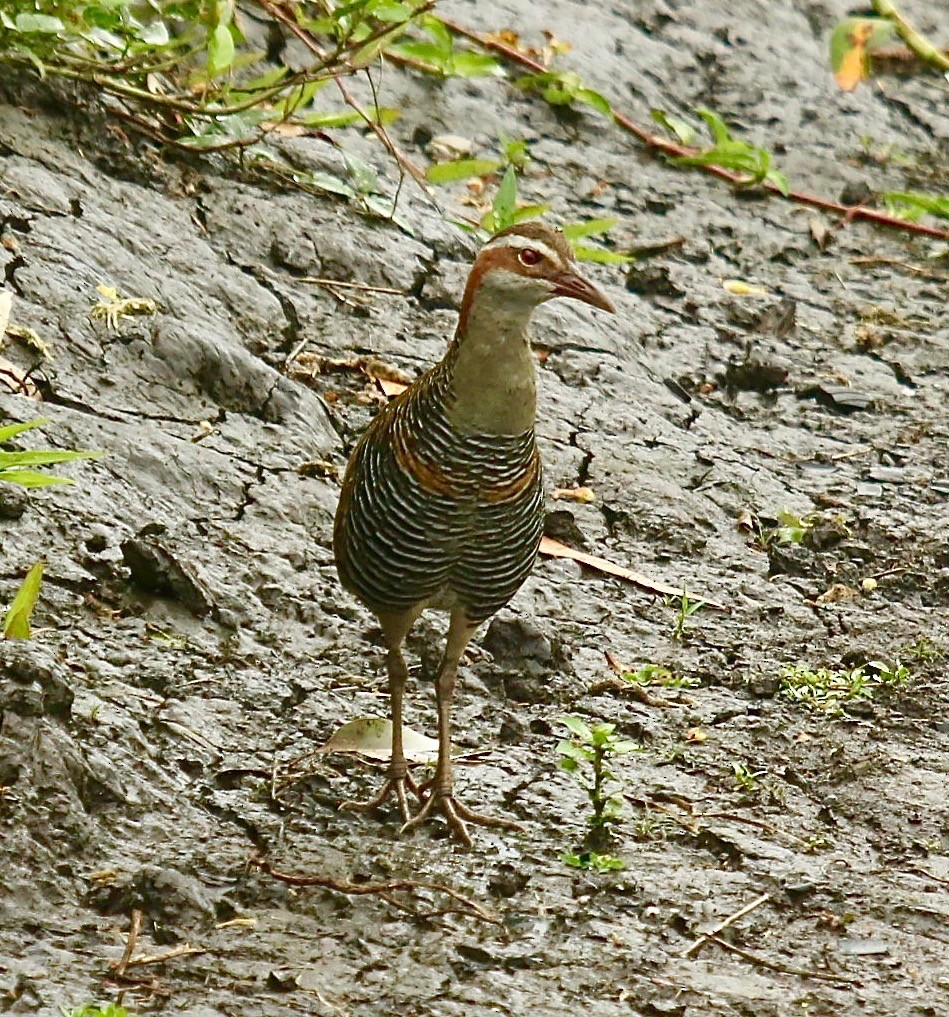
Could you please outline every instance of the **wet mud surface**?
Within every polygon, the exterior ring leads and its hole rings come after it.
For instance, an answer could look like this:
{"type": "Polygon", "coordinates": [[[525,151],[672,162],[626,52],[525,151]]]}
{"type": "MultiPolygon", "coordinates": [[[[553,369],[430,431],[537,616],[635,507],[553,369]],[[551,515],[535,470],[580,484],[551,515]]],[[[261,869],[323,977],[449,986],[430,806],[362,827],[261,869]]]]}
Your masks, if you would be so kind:
{"type": "MultiPolygon", "coordinates": [[[[297,783],[272,779],[349,718],[386,711],[383,661],[371,616],[338,588],[329,545],[339,466],[382,398],[362,374],[342,367],[319,373],[320,358],[373,357],[412,376],[441,356],[473,247],[409,187],[401,206],[413,234],[362,219],[347,206],[161,161],[97,122],[64,118],[37,89],[6,81],[0,115],[0,259],[18,323],[37,330],[56,356],[33,374],[46,402],[3,394],[6,418],[52,417],[45,443],[107,450],[106,458],[62,468],[78,481],[71,489],[0,494],[0,593],[5,603],[39,555],[49,562],[34,640],[1,646],[0,1010],[35,1014],[113,997],[108,964],[120,958],[133,908],[143,910],[142,953],[189,944],[204,951],[140,969],[154,989],[125,996],[137,1010],[186,1014],[519,1015],[949,1015],[949,686],[944,655],[949,649],[949,359],[944,280],[893,263],[925,265],[931,242],[858,224],[836,231],[826,252],[812,240],[809,213],[782,201],[735,195],[711,178],[661,165],[592,115],[561,116],[501,83],[421,81],[386,72],[383,101],[405,110],[393,132],[414,159],[425,161],[412,139],[450,131],[490,147],[499,129],[533,142],[524,197],[551,202],[562,220],[615,214],[618,247],[686,239],[634,271],[590,269],[621,309],[615,318],[560,302],[538,312],[540,436],[548,487],[592,487],[594,503],[549,502],[551,534],[727,606],[695,614],[687,641],[674,640],[675,608],[568,561],[544,561],[463,668],[455,712],[462,800],[522,821],[523,834],[479,830],[473,851],[461,850],[437,823],[401,841],[395,814],[339,814],[340,800],[369,793],[380,777],[368,766],[328,755],[297,783]],[[627,862],[621,873],[578,873],[560,860],[584,838],[585,800],[556,759],[562,713],[609,721],[642,747],[616,764],[631,804],[612,851],[627,862]],[[360,881],[409,877],[443,881],[493,910],[499,926],[456,913],[413,917],[383,898],[288,887],[247,866],[256,851],[284,870],[360,881]],[[782,664],[840,667],[901,658],[912,678],[834,718],[780,696],[782,664]],[[123,319],[117,332],[87,317],[100,282],[159,303],[157,315],[123,319]],[[695,684],[634,695],[610,671],[603,650],[631,667],[661,663],[695,684]],[[762,547],[741,521],[821,513],[806,543],[762,547]],[[405,290],[348,306],[300,276],[331,277],[405,290]],[[711,942],[684,956],[698,934],[766,893],[770,897],[720,937],[752,958],[711,942]],[[722,278],[760,284],[767,297],[727,293],[722,278]],[[756,775],[753,789],[736,789],[736,764],[756,775]],[[853,595],[820,599],[838,583],[853,595]]],[[[652,105],[682,112],[704,102],[770,148],[795,184],[836,198],[844,187],[935,189],[931,165],[949,130],[938,80],[890,78],[845,96],[826,71],[826,40],[845,3],[769,5],[765,24],[758,4],[646,3],[598,6],[558,2],[447,5],[444,11],[485,30],[515,25],[529,41],[546,28],[575,45],[564,61],[641,121],[652,105]],[[917,169],[862,159],[861,134],[920,159],[917,169]]],[[[408,724],[434,733],[433,673],[443,620],[433,615],[413,635],[408,724]]],[[[336,158],[318,139],[287,140],[295,158],[318,166],[336,158]]],[[[371,143],[348,131],[343,142],[390,173],[371,143]]],[[[448,907],[445,897],[402,897],[421,913],[448,907]]],[[[912,2],[905,9],[931,31],[936,8],[912,2]]],[[[2,355],[25,369],[36,355],[14,342],[2,355]]]]}

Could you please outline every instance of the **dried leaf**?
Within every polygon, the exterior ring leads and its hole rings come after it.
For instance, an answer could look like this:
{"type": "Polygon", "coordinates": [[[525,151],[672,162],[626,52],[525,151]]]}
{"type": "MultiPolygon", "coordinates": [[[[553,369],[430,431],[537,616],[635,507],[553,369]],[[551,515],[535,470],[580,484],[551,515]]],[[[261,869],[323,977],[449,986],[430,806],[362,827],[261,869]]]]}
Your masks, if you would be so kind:
{"type": "Polygon", "coordinates": [[[814,241],[821,251],[825,251],[833,239],[833,231],[821,220],[815,217],[811,217],[808,221],[809,230],[814,241]]]}
{"type": "MultiPolygon", "coordinates": [[[[353,720],[338,728],[324,745],[315,750],[320,753],[336,752],[356,754],[385,762],[391,758],[392,724],[390,720],[377,717],[361,717],[353,720]]],[[[403,745],[406,758],[411,762],[426,763],[436,762],[438,753],[438,742],[403,725],[403,745]]]]}
{"type": "Polygon", "coordinates": [[[730,293],[743,296],[748,295],[753,295],[758,296],[769,295],[769,291],[763,287],[745,282],[737,279],[722,279],[721,284],[723,289],[730,293]]]}
{"type": "Polygon", "coordinates": [[[856,590],[842,583],[836,583],[816,598],[814,604],[821,605],[855,599],[858,595],[856,590]]]}
{"type": "Polygon", "coordinates": [[[699,727],[692,727],[686,733],[686,740],[695,743],[701,743],[707,741],[708,735],[706,731],[699,727]]]}
{"type": "Polygon", "coordinates": [[[392,398],[404,392],[409,386],[405,384],[397,381],[375,376],[374,380],[379,388],[387,398],[392,398]]]}
{"type": "Polygon", "coordinates": [[[569,547],[549,537],[543,537],[540,546],[540,553],[549,557],[567,558],[609,575],[621,578],[648,592],[665,596],[682,597],[684,593],[681,589],[662,582],[652,580],[642,574],[599,557],[569,547]]]}
{"type": "Polygon", "coordinates": [[[571,500],[586,504],[595,501],[595,493],[590,487],[578,487],[572,489],[556,488],[550,493],[554,499],[571,500]]]}

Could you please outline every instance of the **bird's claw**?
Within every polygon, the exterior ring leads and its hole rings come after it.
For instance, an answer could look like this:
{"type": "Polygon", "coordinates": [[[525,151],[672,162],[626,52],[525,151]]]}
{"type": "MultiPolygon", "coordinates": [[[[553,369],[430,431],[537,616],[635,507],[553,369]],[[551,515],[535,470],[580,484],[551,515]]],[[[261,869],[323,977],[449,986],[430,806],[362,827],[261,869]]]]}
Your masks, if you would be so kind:
{"type": "MultiPolygon", "coordinates": [[[[474,812],[455,799],[451,792],[439,791],[431,782],[427,782],[430,793],[419,812],[406,821],[399,832],[403,834],[417,828],[430,816],[434,809],[439,809],[445,817],[451,829],[467,848],[472,846],[472,841],[467,824],[521,831],[524,827],[513,821],[474,812]]],[[[426,785],[421,785],[420,791],[427,790],[426,785]]]]}
{"type": "Polygon", "coordinates": [[[423,791],[408,772],[398,775],[390,774],[377,794],[365,801],[347,800],[342,802],[338,807],[340,811],[369,811],[382,805],[391,795],[395,796],[404,822],[409,822],[412,818],[412,813],[408,801],[406,789],[415,795],[421,802],[426,803],[423,791]]]}

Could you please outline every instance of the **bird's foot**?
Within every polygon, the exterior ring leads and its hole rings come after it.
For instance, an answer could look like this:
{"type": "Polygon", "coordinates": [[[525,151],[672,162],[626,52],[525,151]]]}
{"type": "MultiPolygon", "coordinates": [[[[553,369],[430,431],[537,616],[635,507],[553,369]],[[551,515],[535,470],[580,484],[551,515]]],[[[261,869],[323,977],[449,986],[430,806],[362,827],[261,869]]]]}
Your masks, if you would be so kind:
{"type": "MultiPolygon", "coordinates": [[[[472,840],[468,830],[468,824],[521,831],[523,827],[512,820],[476,813],[456,800],[450,791],[441,791],[429,781],[430,792],[421,809],[415,816],[407,820],[401,829],[403,834],[421,825],[436,809],[441,811],[455,835],[468,847],[472,846],[472,840]]],[[[423,785],[419,790],[424,791],[427,785],[423,785]]]]}
{"type": "Polygon", "coordinates": [[[426,802],[423,792],[409,773],[405,771],[404,775],[390,773],[378,793],[366,801],[349,800],[342,802],[339,806],[339,811],[368,811],[382,805],[390,796],[394,795],[404,822],[408,823],[413,818],[408,802],[407,791],[412,792],[422,803],[426,802]]]}

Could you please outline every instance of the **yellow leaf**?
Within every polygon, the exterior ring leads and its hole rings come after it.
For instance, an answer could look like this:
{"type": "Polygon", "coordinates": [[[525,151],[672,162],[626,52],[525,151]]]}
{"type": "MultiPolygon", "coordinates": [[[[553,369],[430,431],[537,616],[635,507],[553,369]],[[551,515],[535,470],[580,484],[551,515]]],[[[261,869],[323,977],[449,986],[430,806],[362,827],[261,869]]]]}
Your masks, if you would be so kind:
{"type": "Polygon", "coordinates": [[[97,285],[97,292],[108,300],[118,300],[118,291],[114,288],[101,283],[97,285]]]}
{"type": "Polygon", "coordinates": [[[587,487],[579,487],[571,489],[555,488],[551,493],[553,498],[560,499],[573,500],[582,503],[589,503],[595,500],[595,494],[591,488],[587,487]]]}
{"type": "Polygon", "coordinates": [[[867,42],[873,30],[873,25],[866,23],[857,24],[850,36],[851,48],[844,56],[838,69],[835,74],[836,81],[842,90],[852,91],[860,81],[868,76],[867,42]]]}
{"type": "Polygon", "coordinates": [[[707,741],[708,735],[704,729],[697,727],[692,727],[686,733],[686,740],[690,742],[701,743],[707,741]]]}
{"type": "Polygon", "coordinates": [[[722,279],[722,287],[728,292],[738,295],[768,295],[769,291],[763,287],[747,283],[741,280],[733,279],[722,279]]]}

